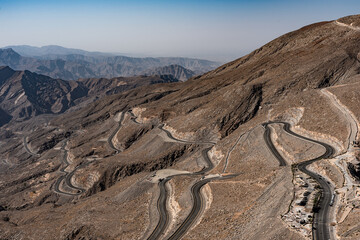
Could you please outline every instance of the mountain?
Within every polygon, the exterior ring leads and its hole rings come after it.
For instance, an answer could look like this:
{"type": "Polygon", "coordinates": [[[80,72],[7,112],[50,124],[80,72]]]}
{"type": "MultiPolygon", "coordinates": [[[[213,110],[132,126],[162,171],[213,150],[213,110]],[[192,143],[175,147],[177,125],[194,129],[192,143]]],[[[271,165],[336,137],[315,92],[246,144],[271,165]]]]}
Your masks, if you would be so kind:
{"type": "Polygon", "coordinates": [[[5,66],[7,62],[10,65],[19,65],[19,64],[22,59],[21,55],[20,55],[11,49],[0,49],[0,65],[1,65],[5,66]]]}
{"type": "Polygon", "coordinates": [[[152,69],[147,70],[141,73],[143,74],[140,75],[145,75],[149,76],[156,75],[171,75],[175,77],[177,79],[181,81],[185,81],[191,78],[196,75],[193,71],[187,69],[179,65],[170,65],[168,66],[160,67],[152,69]]]}
{"type": "Polygon", "coordinates": [[[12,116],[8,114],[3,110],[0,107],[0,126],[4,125],[9,122],[12,118],[12,116]]]}
{"type": "Polygon", "coordinates": [[[55,80],[49,77],[37,74],[27,71],[15,71],[8,67],[2,67],[0,70],[0,75],[2,80],[0,85],[1,93],[0,103],[3,110],[10,114],[17,119],[26,119],[32,116],[45,113],[58,113],[63,112],[71,106],[74,105],[74,101],[87,95],[87,89],[72,81],[55,80]]]}
{"type": "Polygon", "coordinates": [[[50,55],[69,55],[73,54],[80,55],[95,57],[106,56],[113,56],[114,54],[109,53],[95,52],[91,52],[79,49],[67,48],[61,46],[53,45],[44,46],[40,47],[36,47],[27,45],[16,45],[12,46],[7,46],[2,49],[6,49],[10,48],[12,49],[21,55],[27,57],[38,57],[50,55]]]}
{"type": "Polygon", "coordinates": [[[59,79],[55,79],[28,71],[15,71],[8,67],[0,67],[0,109],[2,117],[0,120],[2,126],[13,118],[18,121],[25,120],[40,114],[51,113],[56,114],[64,112],[73,106],[85,101],[87,102],[91,99],[96,99],[105,95],[109,95],[117,93],[141,86],[162,83],[174,82],[179,81],[171,76],[164,75],[158,76],[151,76],[147,77],[143,76],[125,78],[121,77],[110,79],[79,79],[79,81],[67,81],[59,79]]]}
{"type": "MultiPolygon", "coordinates": [[[[73,111],[60,114],[50,119],[32,118],[25,122],[9,124],[1,128],[0,141],[0,234],[1,238],[58,239],[292,239],[332,239],[334,234],[341,239],[357,239],[359,218],[356,176],[359,171],[359,140],[358,130],[360,118],[360,60],[360,14],[331,21],[312,24],[279,37],[249,54],[202,75],[183,82],[145,86],[104,97],[73,111]]],[[[86,86],[101,84],[101,81],[90,84],[82,80],[86,86]]]]}
{"type": "Polygon", "coordinates": [[[139,75],[143,72],[151,69],[176,64],[195,72],[195,74],[200,74],[212,70],[221,64],[214,62],[200,59],[178,58],[136,58],[121,56],[109,56],[105,54],[100,54],[96,53],[92,54],[79,50],[68,49],[55,46],[50,46],[39,49],[26,46],[15,47],[22,52],[26,49],[31,49],[25,52],[26,56],[22,56],[10,48],[4,49],[0,49],[0,65],[9,66],[16,70],[28,70],[40,74],[46,75],[55,78],[60,78],[66,80],[75,80],[79,78],[111,78],[121,76],[127,77],[139,75]],[[27,56],[30,54],[42,54],[39,56],[27,56]]]}

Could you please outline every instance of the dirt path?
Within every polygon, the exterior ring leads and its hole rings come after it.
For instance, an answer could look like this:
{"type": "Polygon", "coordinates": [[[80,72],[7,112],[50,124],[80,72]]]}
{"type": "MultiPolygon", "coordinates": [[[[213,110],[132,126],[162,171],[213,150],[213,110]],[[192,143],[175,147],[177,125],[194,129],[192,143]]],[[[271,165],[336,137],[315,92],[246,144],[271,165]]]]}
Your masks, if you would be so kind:
{"type": "Polygon", "coordinates": [[[352,152],[353,150],[352,142],[356,140],[358,132],[358,129],[359,123],[353,113],[344,105],[343,105],[337,97],[326,89],[321,89],[321,93],[327,97],[332,103],[343,115],[347,120],[349,124],[350,128],[350,131],[347,146],[347,152],[352,152]]]}
{"type": "Polygon", "coordinates": [[[346,27],[353,30],[360,31],[360,27],[357,27],[350,24],[351,25],[343,23],[336,21],[334,21],[335,24],[339,26],[346,27]]]}

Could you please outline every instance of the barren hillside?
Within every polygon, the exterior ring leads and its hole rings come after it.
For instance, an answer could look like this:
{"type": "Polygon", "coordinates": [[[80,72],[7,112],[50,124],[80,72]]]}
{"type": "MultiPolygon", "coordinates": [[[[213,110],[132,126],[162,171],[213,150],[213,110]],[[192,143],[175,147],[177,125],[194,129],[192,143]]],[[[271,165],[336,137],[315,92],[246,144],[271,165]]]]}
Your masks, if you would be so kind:
{"type": "MultiPolygon", "coordinates": [[[[358,128],[359,119],[357,91],[359,87],[360,16],[356,15],[334,21],[313,24],[281,36],[249,54],[203,75],[182,83],[167,83],[144,86],[102,98],[77,110],[47,119],[43,116],[1,127],[0,144],[0,220],[1,238],[55,239],[299,239],[359,239],[359,197],[357,172],[359,163],[358,128]]],[[[93,81],[84,79],[79,82],[89,88],[99,84],[113,87],[113,82],[100,79],[93,81]]]]}

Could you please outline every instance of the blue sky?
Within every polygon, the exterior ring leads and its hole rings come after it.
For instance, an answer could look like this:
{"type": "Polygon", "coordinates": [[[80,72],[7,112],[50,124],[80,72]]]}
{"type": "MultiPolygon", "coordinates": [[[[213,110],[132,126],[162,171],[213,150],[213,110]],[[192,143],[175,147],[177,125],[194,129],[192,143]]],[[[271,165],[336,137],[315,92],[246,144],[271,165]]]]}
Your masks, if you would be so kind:
{"type": "Polygon", "coordinates": [[[36,46],[51,45],[57,45],[94,51],[116,52],[139,56],[175,56],[196,57],[224,61],[229,61],[239,57],[259,47],[269,41],[285,33],[314,22],[336,19],[343,16],[360,13],[360,0],[354,0],[313,0],[289,1],[277,0],[255,0],[251,1],[243,0],[236,1],[198,0],[187,1],[142,0],[123,1],[107,0],[98,1],[92,0],[65,0],[59,1],[45,0],[0,0],[0,47],[11,45],[20,45],[24,44],[36,46]]]}

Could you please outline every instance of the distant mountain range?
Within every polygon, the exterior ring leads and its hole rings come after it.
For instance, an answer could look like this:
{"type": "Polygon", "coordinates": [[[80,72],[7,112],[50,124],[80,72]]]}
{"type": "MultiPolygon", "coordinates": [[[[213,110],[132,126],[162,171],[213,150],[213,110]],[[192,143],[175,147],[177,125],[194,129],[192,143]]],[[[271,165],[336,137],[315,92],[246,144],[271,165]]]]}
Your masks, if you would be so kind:
{"type": "Polygon", "coordinates": [[[67,110],[71,107],[86,102],[90,102],[105,95],[109,95],[132,89],[136,87],[150,85],[158,83],[163,83],[175,82],[179,81],[170,75],[154,76],[121,77],[109,79],[102,78],[80,79],[76,81],[71,80],[67,81],[59,79],[53,79],[47,76],[34,73],[27,71],[15,71],[9,67],[0,67],[0,126],[4,125],[12,119],[17,120],[24,120],[37,115],[47,113],[61,113],[67,110]]]}
{"type": "Polygon", "coordinates": [[[176,77],[180,76],[182,81],[186,80],[192,77],[209,71],[214,69],[220,65],[219,63],[206,60],[172,57],[174,58],[137,58],[122,56],[117,56],[107,53],[92,52],[76,49],[70,49],[57,46],[48,46],[39,48],[24,45],[26,46],[9,46],[12,48],[4,48],[0,49],[0,66],[8,66],[16,70],[26,70],[56,78],[67,80],[75,80],[79,78],[110,78],[122,76],[134,76],[144,74],[151,72],[156,74],[165,72],[176,77]],[[171,65],[178,65],[178,67],[171,67],[171,65]],[[160,68],[167,67],[164,69],[160,68]]]}
{"type": "Polygon", "coordinates": [[[98,52],[91,52],[79,49],[67,48],[61,46],[53,45],[44,46],[40,47],[36,47],[27,45],[14,45],[12,46],[7,46],[2,49],[12,48],[10,49],[12,49],[21,55],[27,57],[39,57],[51,55],[53,56],[60,55],[69,55],[74,54],[88,56],[94,57],[107,56],[114,56],[117,54],[98,52]]]}

